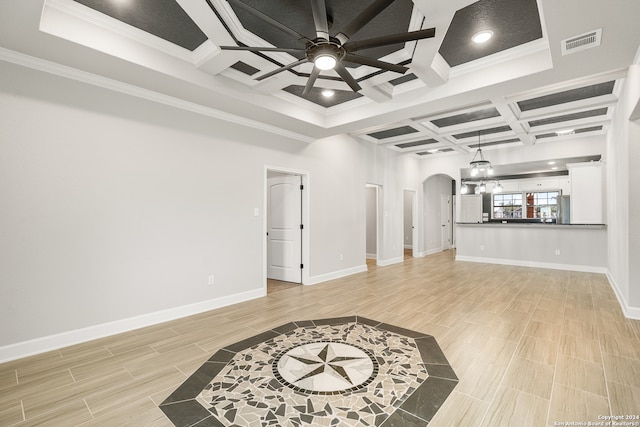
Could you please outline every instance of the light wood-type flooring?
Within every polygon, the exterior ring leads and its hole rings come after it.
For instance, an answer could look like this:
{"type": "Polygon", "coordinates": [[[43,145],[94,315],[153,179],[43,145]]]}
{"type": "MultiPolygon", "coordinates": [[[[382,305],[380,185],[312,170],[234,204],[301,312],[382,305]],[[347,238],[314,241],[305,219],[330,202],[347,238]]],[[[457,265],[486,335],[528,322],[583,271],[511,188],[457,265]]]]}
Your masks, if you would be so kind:
{"type": "Polygon", "coordinates": [[[0,365],[0,425],[95,426],[171,426],[157,406],[219,348],[291,321],[357,315],[434,335],[460,380],[429,426],[553,426],[557,423],[597,421],[599,416],[640,414],[640,321],[625,319],[605,275],[453,261],[453,250],[421,258],[407,258],[404,263],[380,268],[370,264],[370,271],[312,286],[295,286],[248,302],[0,365]]]}

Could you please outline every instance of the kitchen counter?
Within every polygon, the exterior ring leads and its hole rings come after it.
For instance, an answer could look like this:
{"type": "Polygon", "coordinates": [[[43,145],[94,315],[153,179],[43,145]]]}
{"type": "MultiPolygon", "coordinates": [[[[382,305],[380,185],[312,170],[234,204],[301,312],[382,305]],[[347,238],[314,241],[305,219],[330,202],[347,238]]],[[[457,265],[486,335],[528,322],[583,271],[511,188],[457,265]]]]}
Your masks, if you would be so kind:
{"type": "Polygon", "coordinates": [[[605,224],[571,224],[500,222],[488,222],[484,223],[456,223],[456,260],[526,266],[590,272],[606,272],[607,260],[607,228],[605,224]]]}
{"type": "Polygon", "coordinates": [[[475,223],[465,223],[457,222],[455,226],[468,227],[496,227],[500,228],[511,227],[520,227],[529,228],[534,227],[559,229],[560,228],[577,229],[581,228],[586,229],[606,229],[606,224],[560,224],[554,223],[532,222],[507,222],[489,221],[491,222],[475,223]]]}

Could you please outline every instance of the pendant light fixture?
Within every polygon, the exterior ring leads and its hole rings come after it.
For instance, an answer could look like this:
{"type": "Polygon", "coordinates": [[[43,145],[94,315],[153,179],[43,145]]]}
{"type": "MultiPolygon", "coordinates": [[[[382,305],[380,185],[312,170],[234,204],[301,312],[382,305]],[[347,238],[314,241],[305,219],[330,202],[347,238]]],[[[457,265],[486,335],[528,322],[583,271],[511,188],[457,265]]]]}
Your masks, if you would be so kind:
{"type": "Polygon", "coordinates": [[[498,179],[490,179],[494,174],[494,170],[490,161],[485,159],[481,146],[481,134],[478,130],[478,147],[472,161],[469,163],[470,169],[471,180],[463,181],[460,191],[461,194],[468,194],[470,190],[468,186],[469,182],[475,184],[475,194],[484,194],[487,189],[487,184],[490,183],[493,185],[492,192],[497,193],[501,192],[503,188],[498,179]]]}
{"type": "Polygon", "coordinates": [[[485,159],[481,148],[480,131],[478,131],[478,148],[470,164],[471,168],[471,176],[475,177],[481,173],[484,177],[493,175],[494,171],[490,161],[485,159]]]}

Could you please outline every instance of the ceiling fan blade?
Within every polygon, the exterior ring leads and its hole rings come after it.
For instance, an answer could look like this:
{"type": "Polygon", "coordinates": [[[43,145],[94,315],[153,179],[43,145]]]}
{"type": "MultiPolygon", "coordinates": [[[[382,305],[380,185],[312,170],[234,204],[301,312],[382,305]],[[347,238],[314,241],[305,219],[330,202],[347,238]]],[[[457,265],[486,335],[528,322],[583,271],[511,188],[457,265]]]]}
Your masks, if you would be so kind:
{"type": "Polygon", "coordinates": [[[393,44],[435,37],[435,28],[427,29],[395,34],[379,37],[358,41],[354,41],[346,43],[343,46],[346,52],[354,52],[360,50],[393,44]]]}
{"type": "Polygon", "coordinates": [[[247,51],[258,52],[283,52],[295,54],[304,54],[306,50],[302,49],[288,48],[266,47],[260,47],[238,46],[220,46],[220,49],[225,50],[247,51]]]}
{"type": "Polygon", "coordinates": [[[393,0],[377,0],[364,10],[343,28],[335,37],[343,44],[346,43],[349,39],[377,15],[395,1],[393,0]]]}
{"type": "Polygon", "coordinates": [[[294,67],[302,64],[306,62],[308,62],[306,58],[289,64],[267,73],[257,77],[256,78],[255,80],[261,81],[262,80],[284,71],[288,70],[294,67]]]}
{"type": "Polygon", "coordinates": [[[362,89],[357,82],[351,75],[340,61],[335,66],[334,70],[337,72],[344,82],[348,84],[354,92],[358,92],[362,89]]]}
{"type": "Polygon", "coordinates": [[[242,9],[248,13],[261,20],[268,23],[286,33],[294,37],[298,40],[304,40],[306,44],[306,42],[312,41],[305,36],[290,28],[286,26],[274,19],[266,15],[260,11],[238,0],[228,0],[228,2],[242,9]]]}
{"type": "Polygon", "coordinates": [[[403,74],[408,71],[407,67],[371,58],[350,54],[346,54],[342,60],[348,62],[362,65],[366,65],[371,66],[390,71],[397,72],[403,74]]]}
{"type": "Polygon", "coordinates": [[[316,80],[320,73],[320,69],[314,66],[314,67],[305,86],[304,90],[302,94],[305,95],[309,93],[313,87],[316,80]]]}
{"type": "Polygon", "coordinates": [[[325,0],[311,0],[311,4],[312,8],[313,16],[317,37],[324,39],[328,41],[329,39],[327,15],[325,0]]]}

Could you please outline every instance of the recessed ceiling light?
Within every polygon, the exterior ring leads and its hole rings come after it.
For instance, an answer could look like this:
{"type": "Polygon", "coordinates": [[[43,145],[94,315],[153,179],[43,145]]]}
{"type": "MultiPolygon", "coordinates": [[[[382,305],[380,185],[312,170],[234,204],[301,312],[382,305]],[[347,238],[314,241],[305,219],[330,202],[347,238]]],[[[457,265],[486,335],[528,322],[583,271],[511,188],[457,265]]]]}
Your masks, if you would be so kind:
{"type": "Polygon", "coordinates": [[[428,150],[428,152],[433,154],[434,153],[438,153],[439,151],[439,149],[432,149],[428,150]]]}
{"type": "Polygon", "coordinates": [[[554,170],[557,170],[558,168],[559,167],[555,166],[550,169],[554,170]]]}
{"type": "Polygon", "coordinates": [[[557,162],[553,161],[549,161],[548,164],[551,165],[555,164],[557,162]]]}
{"type": "Polygon", "coordinates": [[[559,136],[565,135],[572,134],[574,133],[574,129],[569,129],[565,130],[558,131],[555,133],[559,136]]]}
{"type": "Polygon", "coordinates": [[[472,36],[472,41],[479,44],[484,43],[491,39],[493,36],[493,31],[489,30],[484,30],[477,33],[472,36]]]}
{"type": "Polygon", "coordinates": [[[322,96],[329,98],[334,96],[335,95],[335,91],[331,89],[323,89],[321,92],[322,96]]]}

